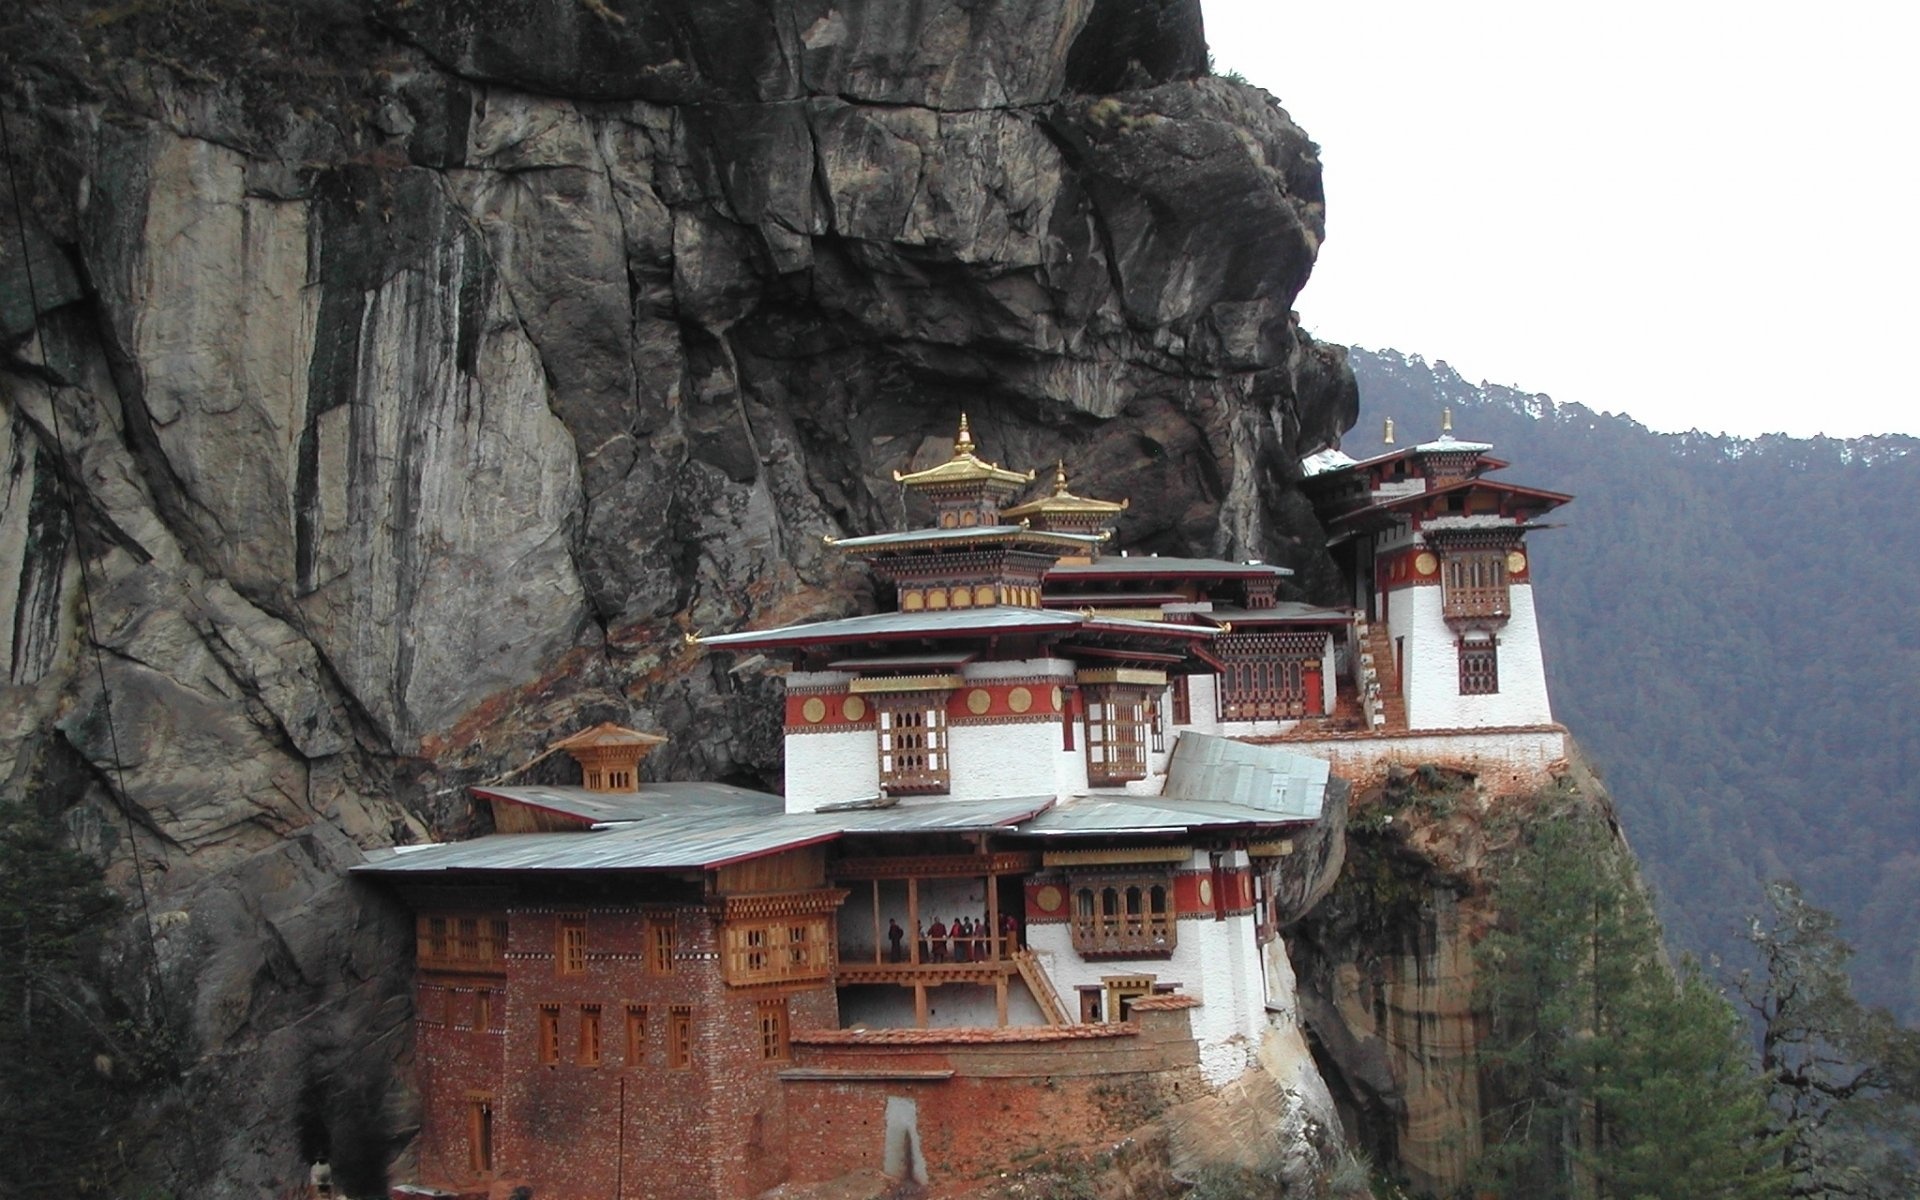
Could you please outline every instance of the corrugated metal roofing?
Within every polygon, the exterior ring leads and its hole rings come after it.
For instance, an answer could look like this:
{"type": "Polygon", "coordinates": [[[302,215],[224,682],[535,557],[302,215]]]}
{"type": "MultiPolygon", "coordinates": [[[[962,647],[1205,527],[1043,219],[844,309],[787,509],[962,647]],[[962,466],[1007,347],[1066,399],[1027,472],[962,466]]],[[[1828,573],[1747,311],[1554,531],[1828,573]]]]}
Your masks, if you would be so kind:
{"type": "Polygon", "coordinates": [[[1295,602],[1280,601],[1268,608],[1250,609],[1215,604],[1211,610],[1203,615],[1213,620],[1252,624],[1296,621],[1318,623],[1338,622],[1343,623],[1351,621],[1354,613],[1350,609],[1326,608],[1295,602]]]}
{"type": "Polygon", "coordinates": [[[1223,802],[1291,819],[1312,820],[1320,816],[1331,770],[1328,761],[1294,753],[1272,746],[1260,746],[1212,735],[1184,732],[1180,736],[1169,762],[1163,798],[1223,802]]]}
{"type": "MultiPolygon", "coordinates": [[[[925,801],[882,809],[813,814],[784,814],[781,798],[716,784],[686,784],[678,798],[662,796],[660,808],[627,823],[600,830],[558,833],[490,835],[462,842],[403,848],[375,856],[353,870],[371,874],[420,874],[451,871],[648,871],[705,869],[850,834],[969,831],[1002,828],[1030,818],[1053,803],[1050,796],[974,801],[925,801]]],[[[511,789],[516,792],[551,794],[557,789],[511,789]]],[[[487,789],[494,794],[505,794],[508,789],[487,789]]]]}
{"type": "Polygon", "coordinates": [[[1023,525],[977,526],[919,529],[832,539],[831,546],[842,549],[883,548],[897,544],[954,541],[962,542],[1027,537],[1046,542],[1091,547],[1103,544],[1106,539],[1101,536],[1031,529],[1023,525]]]}
{"type": "Polygon", "coordinates": [[[579,786],[525,787],[476,786],[473,791],[479,795],[499,798],[596,822],[628,821],[671,811],[694,809],[710,812],[724,811],[764,815],[783,811],[780,797],[723,784],[706,782],[647,783],[636,793],[610,793],[590,791],[579,786]]]}
{"type": "Polygon", "coordinates": [[[1127,556],[1107,555],[1088,563],[1068,563],[1056,565],[1047,572],[1047,580],[1071,580],[1077,578],[1103,578],[1116,576],[1197,575],[1242,577],[1287,576],[1293,573],[1290,569],[1268,564],[1197,558],[1154,556],[1127,556]]]}
{"type": "Polygon", "coordinates": [[[878,613],[833,620],[800,624],[768,630],[748,631],[700,638],[702,645],[722,646],[792,639],[811,641],[867,637],[908,636],[918,633],[958,636],[973,632],[990,633],[1022,628],[1066,630],[1082,623],[1081,616],[1016,606],[993,606],[976,608],[878,613]]]}

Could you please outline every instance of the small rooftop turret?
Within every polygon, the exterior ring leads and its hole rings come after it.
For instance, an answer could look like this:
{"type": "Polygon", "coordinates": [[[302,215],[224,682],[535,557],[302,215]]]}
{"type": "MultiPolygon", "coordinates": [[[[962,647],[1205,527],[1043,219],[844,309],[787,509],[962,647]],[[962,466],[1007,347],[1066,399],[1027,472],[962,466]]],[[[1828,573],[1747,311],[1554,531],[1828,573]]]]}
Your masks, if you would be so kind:
{"type": "Polygon", "coordinates": [[[630,793],[639,791],[637,764],[651,751],[669,739],[606,722],[549,744],[549,750],[564,750],[579,763],[582,773],[582,786],[589,792],[630,793]]]}
{"type": "Polygon", "coordinates": [[[1067,474],[1063,461],[1057,462],[1054,484],[1051,494],[1014,507],[1001,510],[1000,519],[1004,522],[1023,521],[1035,530],[1096,535],[1110,532],[1128,507],[1128,501],[1108,501],[1077,496],[1068,490],[1067,474]]]}
{"type": "Polygon", "coordinates": [[[941,528],[996,525],[1000,504],[1034,479],[1034,472],[1015,472],[977,457],[966,414],[961,414],[951,460],[931,468],[903,475],[897,470],[892,474],[897,483],[926,495],[934,510],[934,523],[941,528]]]}

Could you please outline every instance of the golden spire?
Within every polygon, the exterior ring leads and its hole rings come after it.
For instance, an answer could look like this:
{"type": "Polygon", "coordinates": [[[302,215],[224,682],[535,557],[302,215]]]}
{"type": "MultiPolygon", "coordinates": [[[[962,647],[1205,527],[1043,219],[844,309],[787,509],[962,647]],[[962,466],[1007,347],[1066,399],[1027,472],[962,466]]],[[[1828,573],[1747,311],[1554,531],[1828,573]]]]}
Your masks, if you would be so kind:
{"type": "Polygon", "coordinates": [[[1056,461],[1056,473],[1053,494],[1059,496],[1067,494],[1068,481],[1064,466],[1064,459],[1056,461]]]}
{"type": "Polygon", "coordinates": [[[1451,407],[1443,408],[1442,434],[1451,434],[1453,427],[1453,421],[1451,407]]]}
{"type": "Polygon", "coordinates": [[[1384,444],[1389,445],[1393,445],[1395,441],[1394,432],[1394,424],[1392,418],[1388,416],[1384,423],[1384,444]]]}
{"type": "Polygon", "coordinates": [[[955,458],[972,454],[974,449],[974,445],[970,432],[967,415],[962,411],[959,420],[959,428],[955,443],[955,458]]]}

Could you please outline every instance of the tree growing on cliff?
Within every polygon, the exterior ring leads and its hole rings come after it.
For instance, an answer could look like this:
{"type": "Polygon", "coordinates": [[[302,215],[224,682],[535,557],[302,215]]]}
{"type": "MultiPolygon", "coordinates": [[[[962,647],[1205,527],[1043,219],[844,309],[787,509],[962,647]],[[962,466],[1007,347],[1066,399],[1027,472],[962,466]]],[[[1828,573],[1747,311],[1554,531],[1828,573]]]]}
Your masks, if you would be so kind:
{"type": "Polygon", "coordinates": [[[1783,1136],[1782,1161],[1791,1175],[1795,1197],[1913,1197],[1920,1186],[1920,1031],[1900,1026],[1886,1010],[1864,1006],[1853,995],[1847,968],[1853,950],[1839,935],[1835,916],[1808,903],[1795,884],[1778,881],[1768,886],[1766,910],[1752,919],[1747,936],[1758,952],[1760,967],[1742,977],[1741,992],[1759,1030],[1761,1071],[1767,1082],[1770,1106],[1783,1136]]]}
{"type": "Polygon", "coordinates": [[[1730,1007],[1689,965],[1676,976],[1661,956],[1659,928],[1618,836],[1596,806],[1581,797],[1547,796],[1518,835],[1492,896],[1501,921],[1479,947],[1479,990],[1489,1025],[1481,1056],[1487,1095],[1483,1181],[1497,1195],[1536,1200],[1575,1195],[1647,1200],[1711,1197],[1750,1200],[1786,1195],[1777,1141],[1767,1137],[1766,1105],[1730,1007]]]}

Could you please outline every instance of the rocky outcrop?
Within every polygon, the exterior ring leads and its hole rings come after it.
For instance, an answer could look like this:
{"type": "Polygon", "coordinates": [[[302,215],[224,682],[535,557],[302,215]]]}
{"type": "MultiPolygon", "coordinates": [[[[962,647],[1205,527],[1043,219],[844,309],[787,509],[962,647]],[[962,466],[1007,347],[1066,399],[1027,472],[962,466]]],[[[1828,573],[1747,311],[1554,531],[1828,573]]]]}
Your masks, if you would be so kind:
{"type": "Polygon", "coordinates": [[[391,1059],[405,1050],[396,918],[340,879],[359,849],[462,829],[465,783],[522,767],[553,733],[605,716],[674,735],[650,769],[665,775],[771,780],[779,768],[768,682],[697,657],[681,635],[847,611],[870,601],[820,536],[898,527],[907,517],[889,472],[932,461],[964,409],[988,454],[1024,466],[1065,458],[1087,488],[1133,498],[1122,540],[1145,549],[1266,557],[1324,579],[1319,535],[1291,483],[1299,454],[1337,438],[1357,408],[1342,352],[1310,342],[1290,311],[1325,231],[1316,148],[1265,93],[1208,77],[1194,0],[848,0],[460,0],[442,5],[356,0],[262,6],[259,28],[233,28],[166,1],[88,15],[61,0],[37,0],[18,21],[4,96],[20,183],[0,196],[0,617],[0,771],[12,796],[54,796],[118,887],[147,897],[125,940],[131,978],[151,919],[164,992],[186,1016],[200,1153],[167,1158],[170,1183],[201,1196],[264,1194],[321,1145],[347,1170],[373,1171],[408,1129],[391,1059]]]}

